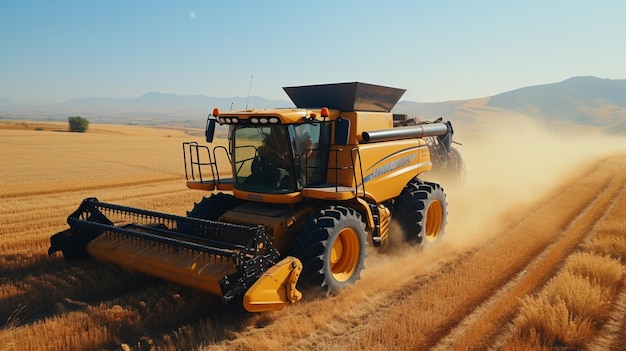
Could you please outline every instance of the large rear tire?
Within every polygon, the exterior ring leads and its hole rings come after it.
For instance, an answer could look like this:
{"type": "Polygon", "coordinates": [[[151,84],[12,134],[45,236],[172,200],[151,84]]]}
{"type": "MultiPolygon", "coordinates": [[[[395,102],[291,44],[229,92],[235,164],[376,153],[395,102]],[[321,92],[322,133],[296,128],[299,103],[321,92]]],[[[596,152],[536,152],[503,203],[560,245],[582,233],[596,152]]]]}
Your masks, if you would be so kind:
{"type": "Polygon", "coordinates": [[[294,252],[303,263],[303,270],[300,281],[311,286],[317,286],[325,289],[328,294],[335,294],[346,287],[355,283],[360,277],[360,273],[364,266],[366,255],[367,241],[365,227],[360,215],[354,209],[341,206],[332,206],[319,212],[317,216],[304,226],[303,231],[298,237],[294,252]]]}
{"type": "Polygon", "coordinates": [[[394,207],[394,215],[404,231],[405,238],[411,241],[415,241],[423,245],[426,244],[439,242],[445,230],[447,214],[447,206],[446,197],[442,187],[439,184],[414,180],[405,186],[399,197],[396,200],[394,207]]]}

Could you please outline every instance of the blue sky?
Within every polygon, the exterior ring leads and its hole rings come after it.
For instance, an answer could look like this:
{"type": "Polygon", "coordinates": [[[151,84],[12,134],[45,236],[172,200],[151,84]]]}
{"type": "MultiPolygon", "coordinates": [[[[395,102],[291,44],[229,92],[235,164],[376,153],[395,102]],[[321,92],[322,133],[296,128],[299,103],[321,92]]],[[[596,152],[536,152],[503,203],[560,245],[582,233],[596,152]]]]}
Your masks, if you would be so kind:
{"type": "Polygon", "coordinates": [[[408,89],[402,100],[430,102],[484,97],[526,86],[558,82],[573,76],[592,76],[615,79],[626,79],[626,20],[626,1],[419,1],[354,1],[228,1],[224,0],[176,1],[113,0],[109,1],[68,1],[0,0],[0,97],[20,103],[60,102],[76,98],[99,97],[133,98],[152,91],[185,95],[204,95],[218,97],[247,96],[252,75],[251,95],[288,100],[281,87],[293,85],[359,81],[408,89]]]}

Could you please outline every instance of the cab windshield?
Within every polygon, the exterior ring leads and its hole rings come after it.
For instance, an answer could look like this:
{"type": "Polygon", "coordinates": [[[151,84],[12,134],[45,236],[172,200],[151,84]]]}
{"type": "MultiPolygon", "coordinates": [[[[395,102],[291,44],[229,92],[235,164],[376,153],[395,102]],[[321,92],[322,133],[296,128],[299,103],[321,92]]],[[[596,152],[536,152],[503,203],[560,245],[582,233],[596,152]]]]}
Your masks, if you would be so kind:
{"type": "Polygon", "coordinates": [[[240,190],[263,193],[286,193],[298,191],[304,187],[324,183],[326,179],[328,155],[331,132],[331,122],[319,122],[290,125],[279,124],[275,125],[249,125],[239,126],[234,130],[232,144],[235,181],[235,187],[240,190]]]}
{"type": "Polygon", "coordinates": [[[294,153],[291,146],[288,125],[273,125],[271,126],[243,126],[235,129],[233,143],[233,159],[236,188],[247,191],[266,193],[287,193],[297,191],[297,179],[295,170],[294,153]]]}

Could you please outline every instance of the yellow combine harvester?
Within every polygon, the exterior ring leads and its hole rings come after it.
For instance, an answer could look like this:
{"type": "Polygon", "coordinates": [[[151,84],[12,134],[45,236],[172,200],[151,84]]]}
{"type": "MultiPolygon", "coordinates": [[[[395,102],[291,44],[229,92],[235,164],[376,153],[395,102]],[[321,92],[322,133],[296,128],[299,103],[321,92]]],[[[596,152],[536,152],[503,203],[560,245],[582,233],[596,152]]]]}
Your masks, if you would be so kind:
{"type": "Polygon", "coordinates": [[[207,120],[206,141],[211,143],[217,128],[228,127],[229,146],[206,147],[195,142],[182,143],[188,188],[215,192],[195,205],[184,217],[99,202],[96,198],[87,198],[68,219],[70,228],[51,237],[50,254],[61,250],[67,259],[91,257],[221,296],[226,304],[241,305],[250,312],[276,310],[301,299],[300,286],[305,283],[335,293],[359,279],[366,255],[366,247],[386,248],[390,241],[390,222],[393,218],[403,227],[407,239],[418,242],[439,240],[446,222],[446,197],[440,185],[419,180],[419,175],[432,168],[426,137],[437,137],[449,144],[453,133],[451,123],[433,123],[394,128],[394,116],[390,112],[405,90],[356,82],[283,88],[297,108],[250,110],[221,113],[216,108],[207,120]],[[228,172],[217,160],[229,160],[228,172]]]}

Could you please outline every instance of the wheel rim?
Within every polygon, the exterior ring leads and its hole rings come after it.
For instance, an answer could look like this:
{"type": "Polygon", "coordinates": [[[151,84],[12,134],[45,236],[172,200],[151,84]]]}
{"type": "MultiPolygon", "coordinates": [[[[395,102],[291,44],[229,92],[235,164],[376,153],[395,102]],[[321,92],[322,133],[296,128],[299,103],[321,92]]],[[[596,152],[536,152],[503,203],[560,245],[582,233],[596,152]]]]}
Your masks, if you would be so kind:
{"type": "Polygon", "coordinates": [[[427,210],[426,216],[425,231],[425,237],[431,241],[436,239],[440,232],[442,226],[443,216],[443,206],[439,200],[434,200],[429,206],[427,210]]]}
{"type": "Polygon", "coordinates": [[[352,228],[343,228],[340,232],[335,240],[331,249],[330,258],[330,269],[335,280],[342,282],[348,280],[357,268],[360,252],[360,247],[357,232],[352,228]]]}

